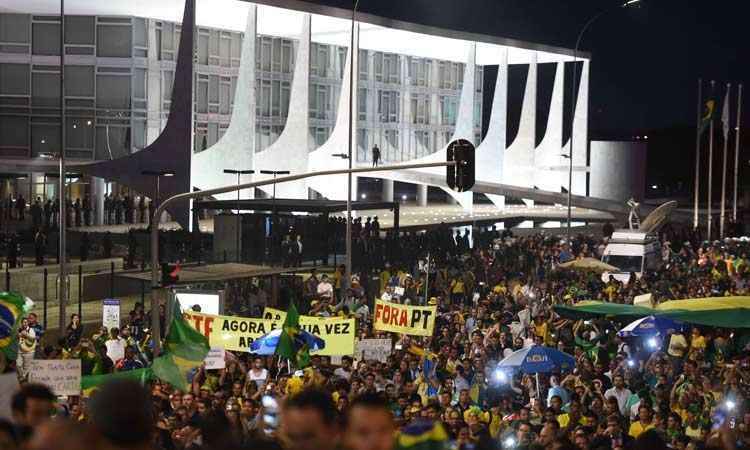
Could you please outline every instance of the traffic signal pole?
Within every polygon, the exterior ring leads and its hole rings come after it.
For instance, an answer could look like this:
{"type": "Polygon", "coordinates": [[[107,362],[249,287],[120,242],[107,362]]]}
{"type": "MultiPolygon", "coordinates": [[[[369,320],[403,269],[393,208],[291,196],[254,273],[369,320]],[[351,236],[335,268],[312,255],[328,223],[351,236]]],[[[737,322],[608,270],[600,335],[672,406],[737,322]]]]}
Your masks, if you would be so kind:
{"type": "MultiPolygon", "coordinates": [[[[444,167],[453,168],[467,165],[465,160],[458,157],[451,161],[371,167],[321,171],[293,175],[272,179],[228,186],[212,189],[183,193],[170,197],[159,204],[154,213],[151,224],[159,224],[155,221],[166,209],[173,202],[211,196],[224,193],[247,189],[278,183],[288,182],[320,176],[405,170],[436,167],[444,167]]],[[[151,296],[151,328],[154,345],[154,355],[158,355],[160,351],[160,344],[161,334],[159,316],[159,303],[157,293],[159,287],[159,247],[158,243],[159,237],[159,231],[158,226],[151,226],[151,285],[152,289],[151,296]]],[[[462,190],[469,190],[472,186],[461,186],[462,190]]],[[[455,180],[448,179],[448,184],[455,183],[455,180]]],[[[471,164],[469,170],[473,169],[473,164],[471,164]]],[[[470,159],[473,161],[473,152],[470,159]]]]}

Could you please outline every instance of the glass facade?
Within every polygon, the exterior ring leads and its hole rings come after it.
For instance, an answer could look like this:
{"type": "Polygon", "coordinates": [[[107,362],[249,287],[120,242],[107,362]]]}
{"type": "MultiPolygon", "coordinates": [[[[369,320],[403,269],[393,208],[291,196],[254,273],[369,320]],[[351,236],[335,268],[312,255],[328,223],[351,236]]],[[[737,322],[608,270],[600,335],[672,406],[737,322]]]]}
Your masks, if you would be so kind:
{"type": "MultiPolygon", "coordinates": [[[[66,16],[65,65],[66,150],[68,157],[80,159],[107,159],[120,157],[145,147],[158,136],[168,117],[181,26],[175,23],[138,17],[66,16]]],[[[356,159],[361,162],[371,162],[371,148],[378,144],[384,163],[397,162],[430,154],[447,144],[455,125],[458,101],[463,81],[464,64],[360,49],[359,56],[357,117],[358,127],[356,159]]],[[[26,158],[59,151],[60,120],[59,17],[23,14],[0,14],[0,158],[26,158]]],[[[201,151],[213,145],[227,129],[231,117],[244,33],[199,27],[196,33],[194,89],[195,132],[194,151],[201,151]]],[[[278,138],[287,119],[297,47],[296,40],[271,36],[256,36],[256,152],[265,149],[278,138]]],[[[310,150],[324,144],[334,126],[345,67],[346,47],[311,43],[310,63],[310,150]]],[[[481,130],[482,91],[482,68],[477,68],[475,124],[477,140],[481,130]]]]}

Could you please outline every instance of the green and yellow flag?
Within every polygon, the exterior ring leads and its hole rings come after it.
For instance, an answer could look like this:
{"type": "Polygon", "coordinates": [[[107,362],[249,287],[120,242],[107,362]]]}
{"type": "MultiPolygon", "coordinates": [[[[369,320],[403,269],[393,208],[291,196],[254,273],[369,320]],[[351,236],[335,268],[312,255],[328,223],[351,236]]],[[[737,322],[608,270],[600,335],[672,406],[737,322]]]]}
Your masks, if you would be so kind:
{"type": "Polygon", "coordinates": [[[26,312],[26,300],[24,296],[16,292],[0,292],[0,351],[8,361],[12,361],[17,358],[18,346],[18,329],[22,319],[26,312]]]}
{"type": "Polygon", "coordinates": [[[187,376],[189,372],[202,364],[209,351],[209,346],[207,338],[190,325],[184,318],[177,302],[175,302],[173,317],[168,334],[165,339],[163,349],[163,355],[154,359],[151,369],[155,376],[181,390],[188,390],[187,376]]]}
{"type": "Polygon", "coordinates": [[[101,386],[107,382],[118,379],[128,379],[137,381],[142,385],[153,378],[154,375],[151,367],[146,368],[100,375],[92,375],[81,377],[81,388],[82,396],[89,397],[101,386]]]}
{"type": "Polygon", "coordinates": [[[309,346],[306,341],[302,336],[302,331],[299,324],[299,314],[293,301],[288,309],[286,317],[282,327],[282,331],[279,337],[279,342],[276,350],[276,354],[289,359],[296,368],[304,368],[310,364],[309,346]]]}
{"type": "Polygon", "coordinates": [[[702,135],[709,126],[711,122],[714,118],[716,113],[716,100],[712,97],[705,101],[703,113],[701,116],[699,127],[699,133],[702,135]]]}

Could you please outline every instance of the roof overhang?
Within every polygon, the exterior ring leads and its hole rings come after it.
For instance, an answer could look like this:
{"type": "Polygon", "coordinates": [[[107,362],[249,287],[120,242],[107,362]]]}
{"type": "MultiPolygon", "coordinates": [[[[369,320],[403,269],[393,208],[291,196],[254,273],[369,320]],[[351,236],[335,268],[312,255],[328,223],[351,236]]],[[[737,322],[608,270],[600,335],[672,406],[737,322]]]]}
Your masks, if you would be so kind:
{"type": "MultiPolygon", "coordinates": [[[[569,61],[573,59],[574,50],[483,34],[439,28],[358,12],[357,19],[360,23],[360,48],[388,52],[460,62],[465,62],[469,42],[477,42],[476,64],[481,65],[494,65],[500,63],[503,48],[508,49],[508,63],[513,64],[525,64],[531,61],[532,54],[536,53],[539,63],[569,61]]],[[[351,10],[328,6],[301,0],[258,0],[258,34],[297,38],[301,29],[303,12],[312,14],[312,42],[347,46],[350,40],[351,21],[351,10]]],[[[96,2],[89,0],[65,0],[65,10],[67,15],[121,15],[146,17],[177,22],[181,21],[183,5],[183,0],[111,0],[107,2],[96,2]]],[[[197,25],[240,31],[244,30],[249,2],[237,0],[197,0],[197,25]]],[[[59,0],[3,0],[0,11],[22,13],[59,15],[59,0]]],[[[589,59],[590,55],[585,52],[578,52],[577,59],[589,59]]]]}

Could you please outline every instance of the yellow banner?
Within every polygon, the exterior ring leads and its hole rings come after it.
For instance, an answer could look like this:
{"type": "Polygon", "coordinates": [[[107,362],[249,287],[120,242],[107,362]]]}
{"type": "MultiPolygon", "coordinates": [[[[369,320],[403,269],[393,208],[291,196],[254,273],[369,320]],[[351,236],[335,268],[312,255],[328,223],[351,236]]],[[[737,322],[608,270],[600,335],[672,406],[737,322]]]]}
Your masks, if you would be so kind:
{"type": "MultiPolygon", "coordinates": [[[[220,316],[186,311],[185,316],[191,325],[208,338],[210,347],[234,351],[249,352],[252,341],[257,338],[275,329],[281,328],[284,320],[270,320],[258,318],[246,318],[231,316],[220,316]]],[[[305,316],[300,316],[300,328],[323,339],[326,343],[325,348],[312,354],[328,356],[339,355],[350,355],[354,353],[356,332],[355,327],[356,319],[332,318],[321,318],[305,316]]]]}
{"type": "Polygon", "coordinates": [[[374,329],[378,330],[411,335],[424,336],[432,336],[434,328],[437,310],[437,306],[416,306],[396,304],[377,299],[375,304],[374,317],[374,329]]]}

